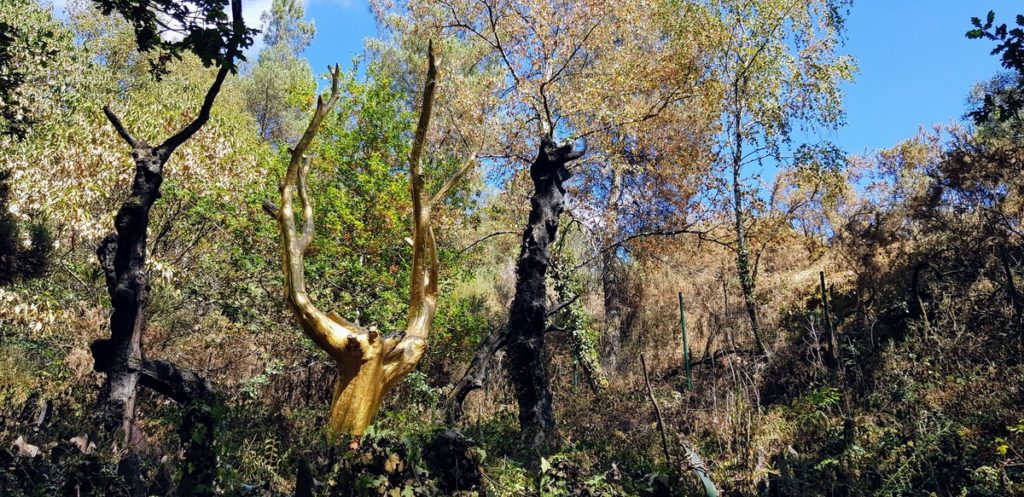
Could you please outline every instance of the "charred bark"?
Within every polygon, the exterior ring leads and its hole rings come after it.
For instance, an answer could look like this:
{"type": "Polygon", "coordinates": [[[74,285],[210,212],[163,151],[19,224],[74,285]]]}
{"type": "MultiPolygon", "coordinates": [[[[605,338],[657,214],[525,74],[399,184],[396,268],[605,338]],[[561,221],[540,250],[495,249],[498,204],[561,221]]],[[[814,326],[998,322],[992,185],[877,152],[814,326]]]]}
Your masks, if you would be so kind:
{"type": "Polygon", "coordinates": [[[106,432],[113,432],[119,423],[127,447],[135,447],[141,442],[134,420],[135,402],[142,361],[141,343],[144,326],[144,311],[148,303],[149,285],[145,271],[147,232],[151,207],[159,197],[163,169],[168,157],[167,152],[155,150],[144,144],[135,144],[132,153],[136,169],[130,197],[120,208],[115,219],[116,233],[105,238],[96,252],[106,277],[106,283],[113,310],[110,320],[110,337],[92,342],[95,371],[106,373],[106,379],[101,388],[97,414],[106,432]]]}
{"type": "Polygon", "coordinates": [[[583,151],[573,151],[571,144],[559,146],[549,139],[543,139],[537,157],[530,168],[530,176],[534,186],[528,223],[524,231],[516,272],[517,279],[515,294],[511,305],[506,349],[508,356],[507,368],[519,407],[519,420],[524,440],[539,449],[550,445],[555,426],[549,379],[543,356],[547,312],[546,299],[547,288],[546,277],[551,258],[550,247],[556,236],[560,216],[564,208],[565,182],[571,175],[565,164],[582,156],[583,151]]]}
{"type": "MultiPolygon", "coordinates": [[[[97,250],[113,309],[110,321],[111,336],[91,343],[95,371],[107,374],[98,398],[96,415],[105,433],[122,433],[125,445],[132,450],[140,448],[143,440],[135,421],[135,405],[139,385],[144,386],[185,406],[185,417],[179,430],[187,462],[181,481],[182,495],[212,495],[216,468],[213,446],[214,422],[208,406],[216,401],[212,385],[199,375],[179,368],[172,363],[145,359],[142,352],[142,339],[145,327],[145,310],[148,304],[150,288],[145,270],[147,235],[150,210],[160,195],[164,166],[172,151],[162,146],[154,148],[136,141],[133,146],[136,171],[130,197],[121,207],[115,219],[115,233],[105,238],[97,250]]],[[[117,119],[108,111],[113,122],[117,119]]]]}
{"type": "Polygon", "coordinates": [[[465,374],[455,386],[450,397],[446,416],[448,424],[454,424],[464,415],[463,405],[468,395],[474,391],[484,387],[493,356],[506,344],[508,335],[506,326],[493,331],[478,347],[470,364],[465,374]]]}
{"type": "MultiPolygon", "coordinates": [[[[144,386],[185,406],[186,410],[180,433],[187,460],[181,482],[182,495],[213,495],[216,464],[213,447],[214,419],[208,407],[217,400],[211,385],[197,374],[185,371],[168,362],[146,360],[142,350],[142,339],[146,324],[145,311],[148,304],[150,287],[145,269],[150,211],[160,195],[164,167],[175,150],[193,136],[209,119],[213,104],[247,34],[242,20],[241,0],[232,0],[233,36],[227,50],[228,57],[223,61],[195,119],[185,127],[159,145],[153,146],[134,137],[109,107],[104,108],[105,114],[121,138],[130,146],[135,172],[129,198],[121,205],[115,218],[115,232],[102,241],[97,251],[113,309],[110,319],[110,336],[93,342],[90,346],[94,360],[94,369],[106,375],[99,395],[95,414],[102,430],[107,434],[121,433],[126,447],[132,452],[129,457],[134,459],[143,439],[135,421],[135,406],[139,384],[144,386]]],[[[140,478],[138,471],[132,470],[135,478],[140,478]]]]}

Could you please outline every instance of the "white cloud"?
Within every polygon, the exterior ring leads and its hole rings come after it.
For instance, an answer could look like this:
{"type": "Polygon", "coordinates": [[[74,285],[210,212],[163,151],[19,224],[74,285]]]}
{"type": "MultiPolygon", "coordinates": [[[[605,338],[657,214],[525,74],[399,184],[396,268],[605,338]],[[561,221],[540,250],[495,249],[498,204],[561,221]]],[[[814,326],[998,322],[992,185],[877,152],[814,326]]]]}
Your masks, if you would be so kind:
{"type": "MultiPolygon", "coordinates": [[[[261,25],[260,19],[263,13],[269,10],[272,4],[273,0],[243,0],[243,17],[247,26],[259,29],[261,25]]],[[[245,51],[246,58],[250,60],[255,60],[256,56],[264,45],[262,32],[256,37],[252,46],[245,51]]]]}

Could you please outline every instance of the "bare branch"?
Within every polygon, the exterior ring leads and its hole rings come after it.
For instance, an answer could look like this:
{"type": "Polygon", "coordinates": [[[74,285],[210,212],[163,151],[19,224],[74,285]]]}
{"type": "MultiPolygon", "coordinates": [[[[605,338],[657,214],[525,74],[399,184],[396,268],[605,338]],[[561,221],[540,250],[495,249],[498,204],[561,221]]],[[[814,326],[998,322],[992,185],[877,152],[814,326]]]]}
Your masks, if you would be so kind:
{"type": "Polygon", "coordinates": [[[550,317],[560,312],[574,303],[580,296],[580,294],[576,294],[568,300],[557,305],[547,312],[546,317],[550,317]]]}
{"type": "Polygon", "coordinates": [[[497,49],[510,73],[510,74],[517,85],[520,83],[520,79],[515,70],[505,49],[502,45],[497,28],[497,23],[499,18],[495,16],[491,4],[484,2],[487,9],[489,22],[494,38],[493,47],[497,49]]]}
{"type": "Polygon", "coordinates": [[[428,44],[428,67],[421,105],[421,110],[414,137],[409,159],[410,170],[413,177],[413,191],[422,188],[422,152],[425,145],[426,137],[432,113],[436,87],[437,70],[432,40],[428,44]],[[421,180],[419,186],[415,183],[417,178],[421,180]]]}
{"type": "Polygon", "coordinates": [[[241,0],[231,0],[233,28],[232,39],[227,53],[228,57],[221,65],[215,78],[214,82],[208,90],[197,117],[183,129],[163,142],[157,149],[163,152],[168,156],[184,143],[201,128],[209,119],[212,107],[226,77],[234,65],[234,60],[240,53],[239,47],[245,36],[245,29],[242,11],[241,0]]]}
{"type": "Polygon", "coordinates": [[[405,334],[385,356],[385,391],[414,369],[426,349],[426,340],[436,312],[438,267],[435,238],[430,222],[430,204],[425,194],[422,161],[422,156],[434,104],[438,74],[432,41],[428,45],[428,67],[423,92],[420,114],[409,158],[410,179],[413,208],[413,251],[410,286],[409,313],[405,334]]]}
{"type": "Polygon", "coordinates": [[[262,207],[263,211],[276,220],[278,217],[280,212],[278,206],[274,204],[269,200],[263,200],[262,207]]]}
{"type": "Polygon", "coordinates": [[[504,230],[491,233],[473,242],[469,245],[462,249],[460,252],[464,253],[469,251],[477,245],[489,239],[499,235],[518,234],[518,231],[508,230],[504,230]]]}
{"type": "Polygon", "coordinates": [[[493,329],[477,348],[469,367],[453,389],[449,399],[447,417],[448,422],[453,424],[463,415],[463,404],[468,394],[475,390],[483,388],[488,376],[488,370],[494,355],[506,344],[508,337],[508,330],[507,325],[497,329],[493,329]]]}
{"type": "Polygon", "coordinates": [[[458,172],[443,185],[435,194],[430,201],[429,205],[433,206],[443,201],[450,189],[454,187],[463,177],[477,165],[477,157],[474,153],[469,159],[467,159],[458,172]]]}
{"type": "Polygon", "coordinates": [[[657,423],[661,438],[662,447],[668,467],[673,468],[671,454],[669,450],[666,432],[661,411],[653,391],[649,378],[648,371],[644,354],[640,353],[640,359],[642,370],[647,392],[655,411],[657,423]]]}
{"type": "Polygon", "coordinates": [[[116,114],[111,110],[109,106],[104,106],[103,109],[104,113],[122,139],[124,139],[133,149],[138,147],[139,143],[126,129],[116,114]]]}
{"type": "Polygon", "coordinates": [[[636,239],[651,237],[671,237],[686,234],[690,234],[697,235],[698,240],[711,242],[720,245],[724,247],[731,248],[729,244],[713,238],[709,238],[710,230],[699,230],[687,228],[667,230],[652,230],[640,232],[624,237],[605,246],[596,253],[586,260],[576,265],[571,271],[575,271],[586,266],[607,252],[623,247],[629,242],[636,239]]]}
{"type": "Polygon", "coordinates": [[[287,301],[302,326],[304,332],[321,348],[337,359],[343,356],[346,349],[354,345],[361,349],[366,346],[368,337],[361,333],[359,327],[333,314],[325,314],[313,305],[306,293],[303,254],[313,236],[313,213],[306,189],[306,179],[310,162],[305,153],[318,132],[322,122],[340,97],[340,68],[336,66],[331,70],[332,80],[331,90],[327,100],[322,96],[318,97],[317,104],[308,126],[297,144],[290,152],[291,156],[282,186],[280,208],[275,207],[269,202],[264,202],[263,210],[277,219],[282,236],[284,272],[287,301]],[[294,207],[294,197],[297,192],[303,209],[304,232],[301,237],[297,234],[294,207]]]}
{"type": "Polygon", "coordinates": [[[649,108],[647,112],[640,116],[602,125],[580,133],[573,137],[573,140],[587,137],[594,134],[606,131],[610,129],[627,126],[635,124],[639,124],[658,117],[671,105],[685,100],[692,95],[684,93],[679,86],[670,92],[663,100],[656,102],[649,108]]]}

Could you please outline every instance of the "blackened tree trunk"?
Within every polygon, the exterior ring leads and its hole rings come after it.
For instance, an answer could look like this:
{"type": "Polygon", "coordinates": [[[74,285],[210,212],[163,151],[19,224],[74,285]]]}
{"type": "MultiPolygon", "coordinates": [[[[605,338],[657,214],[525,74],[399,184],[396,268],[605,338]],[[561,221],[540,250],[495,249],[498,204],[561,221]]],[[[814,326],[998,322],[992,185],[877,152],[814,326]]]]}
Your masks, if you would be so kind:
{"type": "MultiPolygon", "coordinates": [[[[136,451],[143,442],[134,417],[138,386],[144,386],[185,406],[186,411],[179,432],[187,463],[183,471],[180,486],[182,496],[214,495],[213,481],[216,475],[216,461],[213,442],[214,422],[209,408],[216,400],[212,387],[206,380],[194,373],[182,370],[170,362],[146,360],[142,352],[142,338],[146,323],[145,314],[150,288],[145,270],[147,237],[150,210],[160,195],[164,167],[172,152],[207,120],[212,103],[227,72],[221,70],[196,121],[182,132],[155,148],[133,138],[109,108],[104,111],[119,133],[131,146],[136,169],[130,196],[121,206],[115,218],[115,233],[106,237],[96,252],[104,272],[113,310],[110,320],[111,336],[91,343],[95,371],[107,374],[97,401],[96,416],[104,433],[122,435],[123,442],[132,454],[129,458],[137,461],[136,451]]],[[[141,474],[125,475],[141,480],[141,474]]]]}
{"type": "Polygon", "coordinates": [[[194,135],[209,119],[214,101],[244,42],[247,31],[242,20],[241,0],[232,0],[233,33],[224,59],[195,119],[161,144],[154,146],[133,137],[110,108],[104,108],[105,114],[120,136],[130,147],[135,170],[130,196],[121,206],[115,218],[115,233],[104,238],[97,251],[113,309],[110,320],[110,336],[93,342],[90,347],[94,358],[94,370],[106,374],[97,402],[95,415],[104,434],[120,434],[129,454],[123,461],[133,474],[124,475],[136,481],[130,483],[132,495],[144,495],[143,476],[139,474],[138,451],[143,441],[134,417],[138,386],[144,386],[183,405],[185,410],[179,432],[186,460],[179,486],[179,494],[185,496],[211,496],[215,494],[216,461],[214,449],[214,418],[209,407],[217,400],[210,383],[195,373],[183,370],[168,362],[147,360],[141,350],[150,288],[145,268],[150,211],[160,195],[164,167],[174,151],[194,135]]]}
{"type": "Polygon", "coordinates": [[[559,146],[549,139],[543,139],[537,157],[530,168],[530,176],[534,186],[528,223],[524,231],[516,272],[517,277],[515,294],[510,309],[506,350],[508,355],[507,368],[519,407],[519,421],[524,439],[537,448],[548,447],[552,441],[555,424],[548,373],[543,358],[547,311],[546,298],[547,289],[546,278],[551,256],[549,247],[555,238],[564,203],[565,190],[563,184],[571,176],[565,164],[582,156],[582,152],[572,150],[572,144],[559,146]]]}
{"type": "Polygon", "coordinates": [[[113,308],[110,320],[111,337],[95,341],[92,345],[96,371],[106,373],[106,379],[101,388],[97,415],[106,432],[114,432],[119,424],[126,445],[133,448],[141,441],[134,422],[135,402],[140,373],[139,366],[142,362],[141,341],[144,324],[144,310],[147,305],[149,287],[145,272],[146,236],[150,209],[158,197],[166,155],[143,144],[135,144],[132,153],[136,169],[130,198],[121,206],[115,219],[116,234],[108,235],[100,245],[97,254],[106,276],[106,284],[113,308]]]}
{"type": "Polygon", "coordinates": [[[470,393],[484,387],[492,360],[497,351],[504,347],[508,338],[508,330],[506,325],[501,328],[494,330],[479,344],[469,366],[461,379],[455,386],[450,396],[446,417],[448,423],[453,424],[459,420],[464,413],[463,406],[465,400],[470,393]]]}

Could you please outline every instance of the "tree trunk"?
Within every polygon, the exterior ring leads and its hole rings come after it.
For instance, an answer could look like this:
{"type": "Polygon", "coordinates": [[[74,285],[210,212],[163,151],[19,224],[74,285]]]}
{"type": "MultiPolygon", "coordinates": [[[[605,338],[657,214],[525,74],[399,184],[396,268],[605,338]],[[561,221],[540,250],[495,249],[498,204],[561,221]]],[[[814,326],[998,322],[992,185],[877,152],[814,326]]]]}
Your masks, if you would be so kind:
{"type": "MultiPolygon", "coordinates": [[[[618,256],[615,250],[606,250],[602,256],[602,279],[603,301],[605,320],[605,330],[601,341],[602,345],[601,350],[602,366],[605,371],[615,371],[618,366],[618,361],[622,345],[629,339],[628,332],[622,325],[622,273],[618,256]]],[[[612,165],[611,178],[612,179],[606,214],[606,221],[609,227],[608,232],[617,233],[618,213],[622,192],[622,171],[612,165]]],[[[610,236],[606,243],[615,243],[610,236]]]]}
{"type": "Polygon", "coordinates": [[[519,406],[519,420],[523,438],[536,448],[544,449],[552,444],[555,425],[548,374],[543,357],[547,307],[546,302],[547,285],[546,276],[551,257],[549,247],[555,238],[561,213],[564,207],[564,181],[571,176],[565,165],[581,156],[582,152],[573,152],[571,144],[559,147],[549,139],[543,139],[537,157],[529,169],[534,186],[528,223],[524,231],[516,272],[517,277],[515,294],[510,309],[507,349],[508,357],[507,367],[519,406]]]}
{"type": "MultiPolygon", "coordinates": [[[[147,235],[150,209],[159,197],[163,168],[171,152],[162,147],[152,148],[136,142],[132,153],[137,168],[130,196],[122,205],[115,219],[116,234],[105,237],[97,252],[113,307],[110,323],[111,336],[91,343],[95,371],[107,373],[97,401],[97,416],[104,433],[121,433],[126,447],[133,453],[142,446],[142,437],[135,420],[135,408],[138,386],[144,386],[185,406],[186,411],[179,433],[186,461],[180,485],[182,496],[214,496],[214,481],[216,477],[216,458],[214,449],[215,421],[209,408],[216,400],[212,386],[206,380],[192,372],[184,371],[169,362],[148,360],[143,357],[141,346],[149,288],[145,270],[147,235]]],[[[126,477],[142,480],[142,475],[133,470],[126,477]]],[[[133,465],[138,465],[137,456],[132,454],[133,465]]]]}
{"type": "MultiPolygon", "coordinates": [[[[175,150],[199,130],[209,119],[212,106],[231,65],[229,60],[221,66],[197,116],[191,123],[156,147],[134,138],[110,109],[105,106],[104,113],[122,139],[131,146],[135,170],[130,196],[121,206],[115,218],[115,233],[104,238],[97,251],[113,309],[110,321],[110,337],[96,340],[90,346],[94,361],[94,370],[106,374],[97,402],[96,415],[101,429],[105,434],[120,433],[130,453],[128,459],[135,459],[143,439],[134,419],[137,389],[140,384],[176,401],[186,407],[187,413],[180,432],[187,459],[181,484],[189,489],[184,495],[209,496],[214,494],[214,479],[216,475],[215,453],[213,449],[214,419],[206,409],[215,400],[212,387],[206,380],[194,373],[183,371],[169,362],[145,360],[142,351],[142,336],[145,326],[145,313],[150,288],[145,270],[149,212],[160,195],[164,166],[175,150]]],[[[232,0],[232,12],[236,34],[243,30],[240,0],[232,0]]],[[[140,482],[142,475],[132,470],[132,475],[140,482]]],[[[142,486],[133,484],[131,494],[137,495],[134,489],[142,486]]]]}
{"type": "Polygon", "coordinates": [[[385,391],[384,371],[382,358],[383,354],[371,354],[363,362],[360,357],[353,357],[349,360],[339,361],[339,374],[334,387],[329,413],[329,426],[334,434],[361,434],[372,421],[380,407],[385,391]]]}
{"type": "Polygon", "coordinates": [[[760,353],[769,353],[762,338],[757,311],[755,295],[756,283],[752,274],[749,258],[749,250],[746,238],[745,217],[743,202],[743,193],[741,181],[741,171],[743,160],[743,146],[741,111],[737,109],[734,118],[734,145],[732,165],[735,233],[737,240],[737,271],[745,305],[749,318],[754,339],[760,353]]]}
{"type": "Polygon", "coordinates": [[[479,344],[472,360],[465,374],[455,386],[450,396],[446,416],[448,424],[453,424],[459,420],[463,414],[463,405],[467,396],[473,391],[484,387],[491,361],[493,357],[505,344],[508,337],[507,327],[503,327],[492,332],[479,344]]]}
{"type": "Polygon", "coordinates": [[[130,495],[144,495],[143,475],[138,470],[138,449],[143,440],[135,421],[137,388],[140,384],[185,406],[186,412],[179,433],[186,457],[181,482],[182,496],[215,496],[216,458],[214,449],[215,419],[208,407],[216,400],[211,384],[197,374],[181,370],[169,362],[145,360],[142,351],[142,337],[150,287],[145,270],[150,209],[159,198],[164,166],[176,149],[186,142],[208,122],[214,102],[247,36],[242,14],[241,0],[231,0],[232,34],[226,46],[226,59],[219,61],[219,68],[196,116],[190,123],[155,147],[133,137],[109,107],[104,107],[104,113],[118,134],[130,147],[135,170],[130,196],[121,206],[115,218],[115,233],[104,238],[97,251],[113,309],[110,321],[110,337],[94,341],[90,346],[96,371],[107,374],[96,403],[99,426],[108,435],[119,428],[129,452],[122,468],[130,482],[130,495]]]}
{"type": "Polygon", "coordinates": [[[111,338],[94,341],[91,347],[95,361],[94,370],[107,374],[98,398],[98,417],[106,432],[114,432],[119,426],[127,447],[134,448],[142,441],[135,423],[135,405],[140,372],[138,366],[142,363],[141,340],[144,324],[144,310],[148,303],[149,286],[145,272],[146,244],[150,209],[159,196],[159,189],[163,179],[162,172],[167,156],[144,146],[135,148],[132,153],[135,162],[136,170],[130,197],[120,208],[115,219],[116,234],[106,237],[100,245],[97,254],[106,276],[106,284],[113,308],[110,320],[111,338]]]}
{"type": "Polygon", "coordinates": [[[285,299],[307,337],[334,359],[339,367],[329,412],[330,431],[337,435],[361,435],[372,421],[380,407],[383,396],[414,369],[424,354],[437,306],[439,265],[436,255],[436,245],[431,222],[431,206],[443,200],[448,191],[475,163],[475,158],[469,161],[431,197],[426,196],[422,161],[437,83],[437,69],[432,43],[428,47],[428,65],[420,113],[409,156],[410,191],[412,199],[412,259],[408,320],[404,334],[382,338],[373,327],[366,328],[346,320],[334,312],[323,313],[310,301],[305,284],[304,256],[314,237],[313,206],[307,190],[307,177],[312,158],[305,153],[317,134],[321,124],[340,97],[340,67],[331,68],[332,81],[329,97],[319,96],[314,113],[301,138],[290,152],[291,158],[282,184],[280,206],[265,200],[263,209],[277,220],[282,237],[282,258],[285,283],[285,299]],[[294,196],[299,198],[303,230],[297,230],[294,196]]]}

